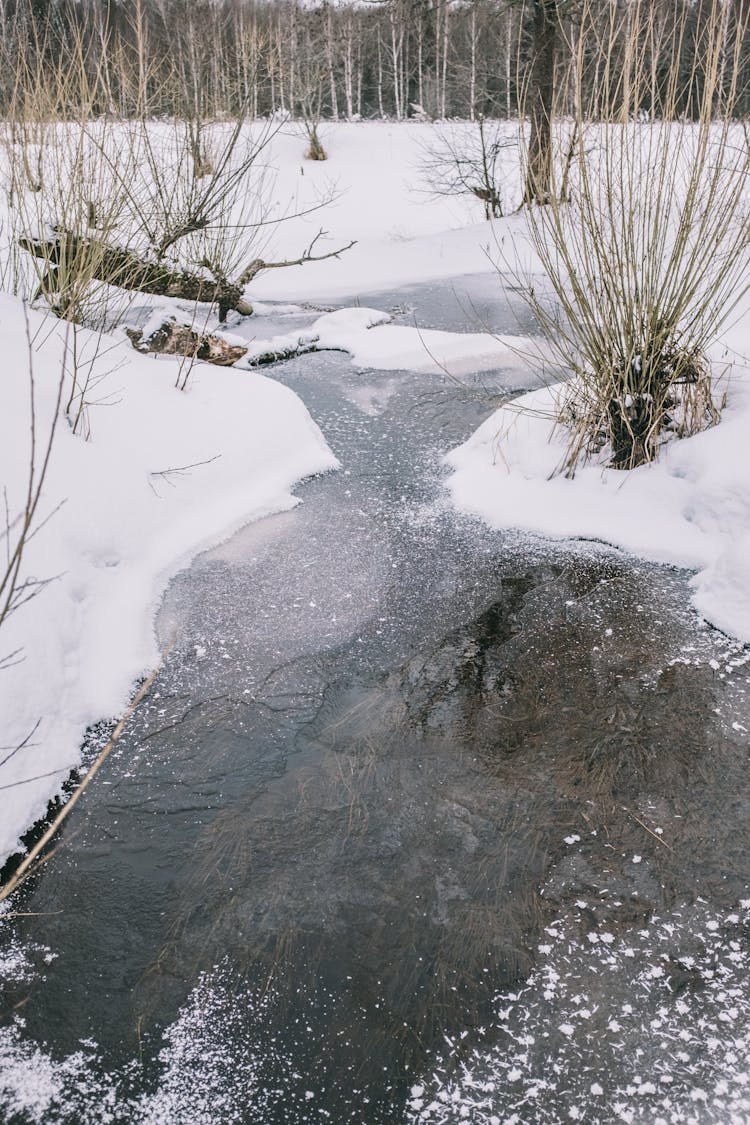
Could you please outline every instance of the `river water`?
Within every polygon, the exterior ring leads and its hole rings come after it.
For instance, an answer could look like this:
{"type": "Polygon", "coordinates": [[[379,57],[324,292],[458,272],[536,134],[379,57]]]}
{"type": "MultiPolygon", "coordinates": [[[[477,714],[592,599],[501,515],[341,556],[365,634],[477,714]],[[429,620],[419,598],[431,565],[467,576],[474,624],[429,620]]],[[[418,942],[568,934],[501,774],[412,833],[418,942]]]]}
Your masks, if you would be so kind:
{"type": "MultiPolygon", "coordinates": [[[[747,654],[699,622],[689,607],[689,575],[633,560],[601,545],[494,533],[449,509],[441,455],[470,434],[498,401],[526,384],[520,370],[496,371],[459,384],[444,377],[355,370],[344,355],[320,353],[279,365],[268,372],[299,392],[341,462],[342,470],[301,485],[299,507],[250,526],[179,574],[167,591],[156,626],[170,657],[111,758],[61,833],[61,848],[13,908],[25,914],[0,928],[6,956],[0,1048],[0,1120],[26,1121],[295,1122],[522,1121],[690,1120],[669,1116],[659,1084],[627,1097],[634,1071],[662,1067],[651,1023],[673,1028],[687,1059],[668,1075],[674,1104],[689,1104],[702,1120],[726,1121],[742,1064],[727,1066],[724,1039],[709,1059],[700,1026],[721,965],[731,966],[734,995],[712,1018],[744,1051],[750,894],[747,654]],[[586,1034],[573,1033],[574,994],[591,1017],[586,1034]],[[635,1013],[624,1032],[607,1028],[624,1004],[635,1013]],[[550,986],[550,972],[576,986],[550,986]]],[[[476,278],[456,286],[423,286],[370,302],[424,326],[476,331],[476,320],[505,333],[534,328],[476,278]]],[[[244,328],[265,336],[315,317],[269,310],[244,328]]]]}

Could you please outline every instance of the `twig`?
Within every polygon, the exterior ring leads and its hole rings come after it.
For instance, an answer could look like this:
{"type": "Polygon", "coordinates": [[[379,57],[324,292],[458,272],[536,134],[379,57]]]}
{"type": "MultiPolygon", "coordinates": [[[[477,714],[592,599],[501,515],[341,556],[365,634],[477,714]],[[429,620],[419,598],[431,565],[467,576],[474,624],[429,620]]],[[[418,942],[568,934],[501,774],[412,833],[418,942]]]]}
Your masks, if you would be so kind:
{"type": "Polygon", "coordinates": [[[58,915],[64,912],[62,909],[55,911],[35,912],[9,911],[4,913],[0,913],[0,921],[7,919],[33,917],[44,917],[58,915]]]}
{"type": "Polygon", "coordinates": [[[284,268],[297,265],[302,265],[308,262],[316,262],[338,257],[356,244],[356,240],[352,240],[349,244],[319,255],[313,254],[313,250],[319,239],[323,236],[324,232],[320,230],[312,240],[309,246],[299,258],[274,262],[267,262],[261,259],[256,259],[252,261],[241,275],[237,283],[241,287],[245,286],[256,277],[259,272],[275,268],[284,268]]]}
{"type": "Polygon", "coordinates": [[[0,791],[16,788],[26,784],[62,773],[69,773],[77,768],[75,764],[69,764],[46,772],[6,784],[0,785],[0,791]]]}
{"type": "Polygon", "coordinates": [[[624,806],[620,807],[629,815],[656,840],[670,851],[674,852],[674,849],[658,834],[651,829],[638,817],[630,810],[624,806]]]}
{"type": "Polygon", "coordinates": [[[185,473],[194,468],[210,464],[220,458],[222,454],[217,454],[207,459],[183,466],[171,468],[164,470],[150,472],[149,476],[159,476],[165,479],[171,475],[180,475],[185,473]]]}
{"type": "Polygon", "coordinates": [[[68,801],[59,812],[43,835],[20,865],[13,875],[0,891],[0,902],[5,900],[45,861],[37,859],[72,810],[121,737],[127,723],[151,687],[169,652],[168,648],[162,655],[160,662],[143,683],[120,720],[107,743],[92,764],[68,801]]]}
{"type": "MultiPolygon", "coordinates": [[[[16,754],[27,746],[39,727],[42,720],[38,719],[33,728],[19,744],[10,750],[6,757],[0,759],[0,768],[4,765],[16,754]]],[[[3,665],[0,661],[0,667],[3,665]]]]}

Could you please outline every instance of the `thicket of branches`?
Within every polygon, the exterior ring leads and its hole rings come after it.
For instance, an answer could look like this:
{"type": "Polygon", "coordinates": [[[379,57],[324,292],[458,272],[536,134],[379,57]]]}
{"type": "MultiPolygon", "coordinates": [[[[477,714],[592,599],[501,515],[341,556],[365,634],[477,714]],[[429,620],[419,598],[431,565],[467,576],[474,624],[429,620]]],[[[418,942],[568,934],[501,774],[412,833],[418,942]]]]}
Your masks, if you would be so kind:
{"type": "MultiPolygon", "coordinates": [[[[536,66],[549,68],[538,47],[548,29],[558,111],[572,113],[580,95],[595,116],[610,117],[628,105],[628,93],[616,79],[632,46],[631,21],[632,0],[600,0],[594,19],[583,19],[581,0],[382,0],[378,3],[306,4],[291,0],[0,0],[0,114],[13,105],[19,70],[63,66],[72,44],[83,42],[87,66],[98,82],[95,112],[183,116],[235,114],[244,106],[252,117],[282,112],[305,118],[312,107],[325,118],[378,117],[516,117],[536,66]],[[572,73],[571,58],[579,58],[583,68],[578,80],[572,73]]],[[[675,61],[687,77],[711,16],[711,0],[652,0],[649,51],[657,84],[671,73],[675,61]]],[[[743,24],[749,0],[727,0],[725,7],[725,51],[731,55],[736,26],[743,24]]],[[[750,93],[744,88],[737,100],[737,113],[750,112],[750,93]]],[[[675,111],[688,113],[695,99],[688,90],[675,111]]],[[[742,44],[740,64],[750,74],[750,48],[742,44]]],[[[660,89],[653,90],[653,109],[663,100],[660,89]]],[[[649,97],[641,107],[649,113],[649,97]]]]}
{"type": "MultiPolygon", "coordinates": [[[[600,120],[586,138],[586,126],[595,112],[586,104],[585,61],[580,40],[574,70],[579,79],[572,166],[551,160],[546,205],[527,209],[528,230],[549,284],[543,294],[528,286],[526,292],[554,356],[574,375],[560,394],[560,418],[570,439],[563,467],[571,474],[591,457],[603,455],[614,468],[629,469],[656,459],[663,444],[676,436],[688,436],[719,421],[720,400],[714,393],[709,349],[750,288],[750,137],[740,108],[745,96],[746,68],[743,56],[750,14],[723,0],[709,0],[699,41],[688,18],[675,27],[669,64],[666,68],[652,48],[663,33],[650,0],[631,0],[625,66],[619,57],[614,36],[602,42],[600,73],[619,94],[620,111],[600,120]],[[691,44],[691,65],[683,64],[683,49],[691,44]],[[560,176],[568,175],[568,185],[561,191],[560,176]]],[[[582,19],[596,21],[600,12],[594,0],[582,0],[582,19]]]]}

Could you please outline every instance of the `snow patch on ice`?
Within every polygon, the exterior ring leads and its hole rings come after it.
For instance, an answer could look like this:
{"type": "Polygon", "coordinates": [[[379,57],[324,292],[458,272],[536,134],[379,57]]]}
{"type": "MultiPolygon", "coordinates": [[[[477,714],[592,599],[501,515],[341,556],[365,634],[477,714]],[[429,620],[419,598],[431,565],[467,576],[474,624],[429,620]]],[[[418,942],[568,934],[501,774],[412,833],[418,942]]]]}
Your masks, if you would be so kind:
{"type": "Polygon", "coordinates": [[[352,307],[325,314],[302,332],[251,341],[247,354],[237,366],[249,366],[259,357],[269,354],[283,354],[311,344],[321,349],[341,350],[349,354],[355,367],[379,370],[407,370],[422,373],[444,373],[455,376],[492,370],[499,367],[527,370],[526,356],[530,351],[529,340],[516,336],[495,336],[486,332],[468,333],[452,332],[391,324],[391,315],[375,309],[352,307]]]}
{"type": "Polygon", "coordinates": [[[750,1005],[746,985],[750,959],[744,935],[749,914],[714,915],[706,905],[687,905],[662,918],[654,916],[638,936],[638,957],[630,956],[631,933],[591,944],[576,936],[581,919],[561,918],[562,932],[553,946],[542,945],[536,968],[520,990],[498,994],[494,1002],[502,1036],[485,1044],[479,1031],[474,1031],[475,1047],[467,1052],[466,1039],[458,1036],[436,1055],[432,1069],[417,1076],[420,1098],[410,1104],[406,1120],[414,1125],[447,1125],[462,1120],[488,1125],[496,1121],[541,1122],[573,1119],[589,1121],[647,1121],[673,1125],[750,1121],[750,1005]]]}
{"type": "Polygon", "coordinates": [[[68,1125],[95,1125],[126,1121],[138,1125],[171,1125],[179,1121],[199,1125],[214,1125],[219,1121],[238,1125],[247,1119],[249,1107],[263,1117],[264,1093],[257,1084],[259,1057],[251,1038],[253,1022],[248,1020],[248,1011],[262,1021],[264,1010],[274,1002],[270,992],[261,999],[249,994],[237,994],[223,983],[224,966],[218,966],[213,972],[203,974],[177,1019],[164,1033],[164,1046],[159,1055],[160,1070],[155,1089],[136,1098],[124,1092],[138,1075],[140,1064],[134,1059],[115,1072],[107,1072],[93,1042],[83,1042],[80,1049],[59,1060],[25,1037],[25,1022],[18,1016],[11,1025],[0,1028],[0,1108],[10,1119],[38,1125],[54,1122],[68,1125]]]}

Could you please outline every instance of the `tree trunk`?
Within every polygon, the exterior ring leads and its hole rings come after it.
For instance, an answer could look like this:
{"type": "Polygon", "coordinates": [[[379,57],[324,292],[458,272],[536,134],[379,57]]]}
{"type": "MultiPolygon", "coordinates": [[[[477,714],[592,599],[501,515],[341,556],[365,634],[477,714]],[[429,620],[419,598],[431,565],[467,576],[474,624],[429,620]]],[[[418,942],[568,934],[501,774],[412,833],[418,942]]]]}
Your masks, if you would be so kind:
{"type": "Polygon", "coordinates": [[[397,35],[397,14],[392,6],[389,13],[391,29],[391,45],[393,90],[395,106],[395,115],[397,120],[402,120],[401,84],[400,65],[403,34],[403,28],[400,28],[397,35]]]}
{"type": "Polygon", "coordinates": [[[353,24],[353,15],[350,10],[346,15],[344,26],[344,52],[343,56],[344,70],[344,82],[346,109],[347,120],[352,120],[354,113],[354,87],[353,83],[354,69],[354,40],[355,36],[353,24]]]}
{"type": "Polygon", "coordinates": [[[61,232],[48,239],[18,238],[19,246],[44,262],[38,296],[44,296],[60,315],[67,315],[71,306],[71,291],[76,285],[95,280],[122,288],[195,302],[217,303],[221,322],[232,309],[244,317],[252,314],[252,307],[243,297],[243,290],[260,272],[334,258],[352,247],[355,242],[318,254],[312,252],[323,234],[321,230],[298,259],[268,262],[260,258],[253,259],[235,281],[220,277],[212,277],[144,260],[131,251],[110,245],[102,240],[61,232]]]}
{"type": "Polygon", "coordinates": [[[473,123],[476,113],[476,58],[477,36],[477,19],[476,4],[471,8],[470,27],[470,70],[469,109],[470,119],[473,123]]]}
{"type": "Polygon", "coordinates": [[[424,76],[423,72],[424,66],[423,62],[424,44],[424,27],[422,10],[420,8],[417,26],[417,99],[420,106],[424,109],[424,76]]]}
{"type": "Polygon", "coordinates": [[[326,55],[332,119],[337,122],[339,118],[338,105],[338,99],[335,70],[333,16],[330,5],[326,11],[326,29],[325,33],[326,49],[326,55]]]}
{"type": "Polygon", "coordinates": [[[435,66],[435,83],[433,116],[438,120],[440,116],[441,64],[441,5],[440,0],[436,0],[435,10],[434,44],[435,66]]]}
{"type": "Polygon", "coordinates": [[[509,9],[506,14],[506,31],[505,54],[505,109],[506,120],[509,120],[511,115],[511,84],[512,62],[511,50],[512,40],[512,14],[509,9]]]}
{"type": "Polygon", "coordinates": [[[449,46],[449,19],[450,9],[447,2],[444,7],[443,24],[442,49],[442,69],[441,106],[440,113],[442,121],[447,118],[447,77],[449,46]]]}
{"type": "Polygon", "coordinates": [[[297,78],[298,74],[299,40],[297,21],[297,7],[294,5],[290,7],[288,48],[289,58],[289,74],[288,91],[290,112],[293,112],[298,99],[298,89],[297,78]]]}
{"type": "MultiPolygon", "coordinates": [[[[278,75],[278,87],[280,106],[282,112],[286,112],[287,107],[285,97],[285,82],[283,52],[283,44],[285,36],[285,30],[282,25],[281,16],[279,16],[277,27],[277,39],[278,75]]],[[[293,105],[289,105],[289,113],[293,112],[293,105]]]]}
{"type": "Polygon", "coordinates": [[[206,303],[218,303],[221,321],[231,309],[248,316],[253,310],[243,299],[243,285],[223,279],[212,279],[194,272],[171,269],[165,265],[144,261],[130,251],[112,246],[100,240],[62,233],[49,240],[19,238],[19,245],[44,263],[46,268],[40,284],[40,293],[54,306],[54,295],[58,294],[61,311],[65,311],[66,295],[70,288],[67,277],[74,283],[83,275],[114,286],[150,294],[206,303]]]}
{"type": "Polygon", "coordinates": [[[378,28],[377,53],[378,66],[377,71],[377,90],[379,114],[381,119],[385,118],[384,102],[383,97],[383,77],[382,54],[382,44],[380,30],[378,28]]]}
{"type": "Polygon", "coordinates": [[[551,194],[552,168],[552,119],[554,95],[554,67],[558,20],[557,0],[534,0],[533,50],[529,99],[530,105],[529,114],[530,134],[524,200],[527,205],[535,203],[544,204],[548,202],[551,194]]]}

